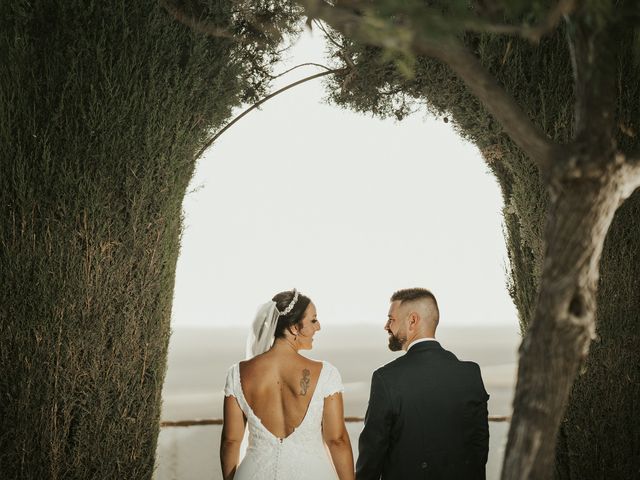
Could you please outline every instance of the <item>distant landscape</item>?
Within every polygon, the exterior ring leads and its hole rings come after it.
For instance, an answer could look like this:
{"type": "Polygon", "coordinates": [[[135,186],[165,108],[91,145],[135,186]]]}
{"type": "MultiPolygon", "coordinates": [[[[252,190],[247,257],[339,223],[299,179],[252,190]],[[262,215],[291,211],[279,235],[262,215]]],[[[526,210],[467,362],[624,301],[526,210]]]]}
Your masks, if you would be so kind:
{"type": "MultiPolygon", "coordinates": [[[[223,387],[227,369],[234,363],[243,359],[247,330],[243,328],[216,329],[196,328],[181,328],[174,331],[170,345],[168,369],[163,392],[162,420],[186,420],[222,417],[223,387]]],[[[387,337],[381,326],[364,325],[326,326],[317,334],[313,350],[305,353],[309,357],[326,360],[335,365],[341,373],[345,387],[345,415],[363,417],[368,401],[371,372],[400,354],[387,350],[387,337]]],[[[490,394],[489,415],[510,415],[516,371],[517,351],[520,339],[517,324],[512,327],[497,326],[477,327],[440,327],[437,336],[443,347],[453,352],[461,359],[475,361],[480,364],[486,389],[490,394]]],[[[218,456],[220,427],[214,426],[196,427],[167,427],[162,429],[159,440],[155,480],[206,480],[217,480],[221,478],[218,456]]],[[[487,468],[487,479],[498,478],[509,423],[490,423],[490,456],[487,468]]],[[[348,426],[355,455],[357,453],[357,437],[362,427],[362,423],[352,423],[348,426]]]]}

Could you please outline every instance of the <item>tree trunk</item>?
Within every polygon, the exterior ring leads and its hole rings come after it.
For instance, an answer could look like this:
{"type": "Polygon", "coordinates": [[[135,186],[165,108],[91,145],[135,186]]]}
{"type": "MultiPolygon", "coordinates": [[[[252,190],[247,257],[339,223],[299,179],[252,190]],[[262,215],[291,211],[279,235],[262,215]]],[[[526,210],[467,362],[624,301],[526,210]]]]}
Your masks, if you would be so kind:
{"type": "MultiPolygon", "coordinates": [[[[623,24],[615,23],[616,14],[605,6],[598,12],[581,5],[569,21],[568,37],[575,81],[574,141],[567,149],[567,158],[551,163],[552,169],[540,172],[550,181],[548,210],[544,237],[545,251],[538,295],[532,321],[522,345],[512,424],[510,430],[502,476],[506,479],[526,478],[543,479],[552,477],[559,428],[578,370],[583,364],[596,331],[596,294],[599,278],[600,261],[606,236],[617,209],[637,186],[638,166],[637,159],[627,160],[615,142],[618,96],[628,94],[615,82],[622,70],[612,61],[627,32],[623,32],[623,24]]],[[[563,447],[567,444],[567,430],[559,432],[563,447]]]]}
{"type": "Polygon", "coordinates": [[[586,356],[595,333],[596,293],[599,271],[599,263],[606,234],[615,213],[622,200],[625,179],[620,170],[620,162],[613,161],[592,176],[585,170],[573,169],[552,182],[545,237],[545,254],[537,302],[531,324],[520,349],[521,354],[513,416],[502,475],[503,479],[546,479],[552,477],[555,456],[556,436],[577,373],[586,356]]]}
{"type": "Polygon", "coordinates": [[[615,479],[635,478],[640,475],[640,422],[637,407],[640,397],[640,313],[640,207],[640,192],[637,192],[620,207],[615,216],[606,238],[600,266],[600,280],[598,290],[597,323],[596,338],[591,347],[587,360],[575,382],[562,426],[556,456],[556,477],[562,480],[576,480],[610,478],[615,479]]]}

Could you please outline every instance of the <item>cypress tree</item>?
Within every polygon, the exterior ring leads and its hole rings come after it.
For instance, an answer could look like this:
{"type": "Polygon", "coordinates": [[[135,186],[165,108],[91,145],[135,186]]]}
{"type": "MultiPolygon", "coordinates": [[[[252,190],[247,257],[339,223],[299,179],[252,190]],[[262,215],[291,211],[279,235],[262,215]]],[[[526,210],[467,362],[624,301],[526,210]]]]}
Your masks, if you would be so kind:
{"type": "Polygon", "coordinates": [[[151,477],[159,425],[161,387],[164,378],[175,270],[180,238],[182,201],[194,168],[196,154],[211,132],[229,119],[232,108],[264,93],[282,32],[291,31],[298,12],[286,2],[183,2],[178,5],[201,23],[221,33],[210,37],[181,24],[156,2],[113,0],[7,0],[0,5],[0,328],[0,477],[16,479],[142,479],[151,477]],[[279,26],[279,32],[266,32],[258,26],[268,20],[279,26]]]}
{"type": "MultiPolygon", "coordinates": [[[[347,70],[327,81],[330,98],[335,103],[357,111],[401,119],[413,111],[423,109],[452,123],[461,136],[475,143],[501,186],[505,206],[503,211],[510,267],[509,290],[517,308],[522,332],[528,329],[533,316],[544,259],[544,224],[548,214],[549,197],[547,187],[536,164],[505,134],[505,130],[448,66],[430,57],[407,55],[379,47],[360,38],[329,31],[330,42],[337,65],[347,70]]],[[[607,235],[601,259],[598,287],[596,336],[573,388],[558,438],[554,474],[558,479],[634,478],[640,469],[640,418],[635,410],[640,398],[640,350],[636,347],[640,334],[640,297],[637,293],[640,275],[640,193],[636,192],[617,210],[607,235]]],[[[535,125],[553,140],[563,143],[570,141],[576,130],[575,110],[576,86],[567,36],[573,33],[566,24],[537,43],[503,35],[466,33],[462,37],[465,44],[514,99],[535,125]]],[[[610,63],[615,66],[615,140],[621,151],[637,153],[640,111],[640,53],[635,16],[631,15],[619,24],[610,63]]],[[[388,13],[398,6],[390,2],[379,2],[380,11],[388,13]]],[[[447,158],[429,158],[434,163],[447,158]]]]}

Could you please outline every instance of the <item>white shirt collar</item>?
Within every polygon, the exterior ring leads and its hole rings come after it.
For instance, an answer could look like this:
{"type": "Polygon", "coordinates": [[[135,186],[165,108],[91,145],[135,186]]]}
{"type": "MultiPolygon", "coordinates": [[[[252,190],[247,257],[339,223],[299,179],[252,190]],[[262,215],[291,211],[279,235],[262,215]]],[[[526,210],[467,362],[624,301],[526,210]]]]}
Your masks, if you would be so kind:
{"type": "Polygon", "coordinates": [[[417,339],[410,343],[408,347],[407,346],[407,351],[413,346],[419,343],[425,342],[428,341],[437,341],[435,338],[431,337],[423,337],[425,338],[421,338],[417,339]]]}

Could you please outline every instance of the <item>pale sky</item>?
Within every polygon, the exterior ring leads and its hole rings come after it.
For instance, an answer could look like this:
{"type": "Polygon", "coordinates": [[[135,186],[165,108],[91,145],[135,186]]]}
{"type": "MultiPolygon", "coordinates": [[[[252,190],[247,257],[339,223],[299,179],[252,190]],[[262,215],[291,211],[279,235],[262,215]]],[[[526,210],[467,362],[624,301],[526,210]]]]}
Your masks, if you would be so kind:
{"type": "MultiPolygon", "coordinates": [[[[192,325],[211,327],[249,326],[259,305],[269,300],[275,293],[295,287],[314,300],[322,326],[361,323],[385,324],[390,295],[397,289],[418,286],[431,289],[439,300],[442,325],[517,325],[516,312],[506,290],[506,254],[501,215],[502,201],[497,183],[488,170],[476,147],[457,136],[451,125],[420,112],[403,121],[381,120],[338,108],[323,101],[325,94],[321,81],[314,80],[279,95],[229,128],[200,161],[184,202],[185,226],[178,265],[172,319],[173,328],[192,325]]],[[[305,32],[278,72],[303,62],[325,63],[321,37],[305,32]]],[[[306,67],[279,79],[279,87],[316,72],[318,68],[306,67]]]]}

